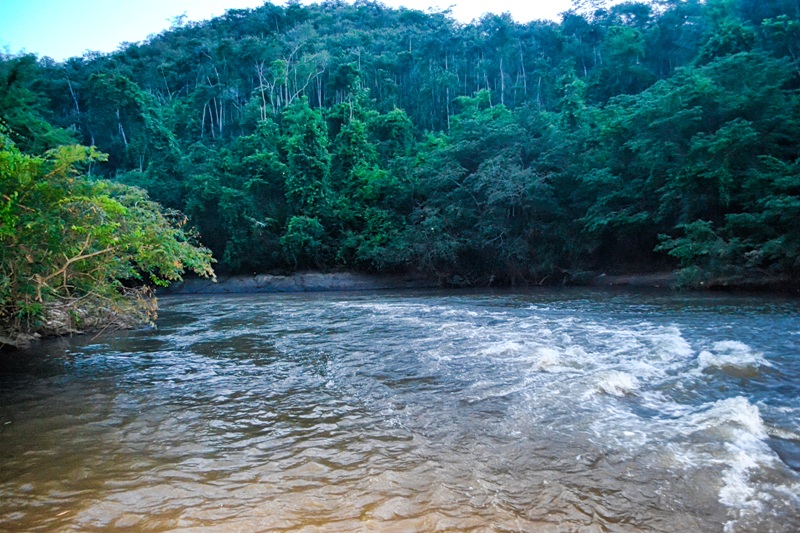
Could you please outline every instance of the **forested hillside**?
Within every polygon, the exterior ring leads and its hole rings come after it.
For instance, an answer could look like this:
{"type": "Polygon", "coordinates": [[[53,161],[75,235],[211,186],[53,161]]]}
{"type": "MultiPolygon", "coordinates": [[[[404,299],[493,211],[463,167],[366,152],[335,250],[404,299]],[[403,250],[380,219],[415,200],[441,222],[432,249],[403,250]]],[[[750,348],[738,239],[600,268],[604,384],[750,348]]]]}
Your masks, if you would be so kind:
{"type": "Polygon", "coordinates": [[[218,260],[218,271],[233,273],[339,269],[374,272],[420,271],[452,284],[551,283],[578,280],[589,272],[636,272],[680,268],[685,284],[724,284],[800,277],[800,2],[795,0],[657,0],[604,7],[604,2],[579,2],[559,22],[517,23],[508,16],[490,15],[463,26],[444,13],[424,13],[360,0],[351,5],[340,1],[228,11],[225,16],[203,23],[175,24],[170,30],[107,55],[94,54],[60,63],[30,55],[0,58],[0,115],[20,151],[36,154],[65,143],[78,142],[108,154],[107,163],[90,165],[90,174],[146,189],[153,200],[184,213],[218,260]]]}

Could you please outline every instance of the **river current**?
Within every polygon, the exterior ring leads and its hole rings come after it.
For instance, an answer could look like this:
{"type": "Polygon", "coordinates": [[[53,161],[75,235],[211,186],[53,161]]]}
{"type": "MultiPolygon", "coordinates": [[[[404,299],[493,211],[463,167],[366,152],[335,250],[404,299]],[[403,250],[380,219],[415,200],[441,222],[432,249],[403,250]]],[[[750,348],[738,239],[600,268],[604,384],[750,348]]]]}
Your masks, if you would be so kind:
{"type": "Polygon", "coordinates": [[[45,342],[25,353],[0,356],[0,531],[104,531],[108,529],[206,531],[296,531],[769,532],[800,531],[800,301],[781,298],[575,289],[530,291],[326,293],[162,298],[159,328],[45,342]]]}

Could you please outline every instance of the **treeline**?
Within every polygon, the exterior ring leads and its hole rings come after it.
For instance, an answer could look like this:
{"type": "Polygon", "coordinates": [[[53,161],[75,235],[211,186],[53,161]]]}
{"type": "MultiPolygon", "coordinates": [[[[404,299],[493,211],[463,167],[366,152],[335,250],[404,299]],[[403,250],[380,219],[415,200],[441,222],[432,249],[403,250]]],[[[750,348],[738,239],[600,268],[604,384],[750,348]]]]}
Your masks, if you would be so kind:
{"type": "Polygon", "coordinates": [[[516,23],[508,15],[489,15],[468,25],[459,24],[446,14],[389,8],[374,2],[272,5],[233,11],[209,22],[184,24],[178,18],[170,30],[109,55],[91,54],[61,63],[32,56],[4,56],[0,62],[0,116],[20,149],[33,154],[75,140],[108,154],[108,163],[90,166],[91,174],[146,189],[154,200],[185,213],[219,262],[218,271],[240,273],[334,268],[378,272],[421,271],[453,284],[554,283],[575,280],[593,271],[617,272],[680,268],[686,284],[741,283],[770,278],[800,279],[800,3],[796,0],[658,0],[607,6],[602,2],[579,2],[557,22],[516,23]]]}

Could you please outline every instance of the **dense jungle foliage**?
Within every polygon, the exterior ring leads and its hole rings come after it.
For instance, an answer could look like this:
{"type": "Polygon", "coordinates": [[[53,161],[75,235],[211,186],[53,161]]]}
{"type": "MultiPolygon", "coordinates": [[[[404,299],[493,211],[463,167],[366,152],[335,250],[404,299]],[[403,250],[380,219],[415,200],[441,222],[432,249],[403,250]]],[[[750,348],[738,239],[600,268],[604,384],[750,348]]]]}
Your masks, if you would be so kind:
{"type": "MultiPolygon", "coordinates": [[[[685,284],[734,284],[769,279],[798,280],[800,267],[800,4],[798,0],[657,0],[619,4],[580,2],[558,22],[517,23],[509,15],[488,15],[467,25],[454,21],[447,12],[425,13],[360,0],[351,5],[337,0],[306,6],[295,3],[232,11],[211,21],[186,24],[177,18],[171,29],[111,54],[91,53],[62,62],[27,55],[2,57],[0,64],[0,115],[19,151],[35,155],[74,141],[108,154],[108,162],[91,166],[92,186],[114,192],[124,185],[145,189],[153,200],[184,213],[218,260],[218,270],[229,273],[288,272],[303,269],[341,269],[372,272],[420,271],[452,284],[557,283],[579,280],[590,272],[637,272],[679,268],[685,284]]],[[[83,244],[76,236],[73,253],[83,244]]]]}

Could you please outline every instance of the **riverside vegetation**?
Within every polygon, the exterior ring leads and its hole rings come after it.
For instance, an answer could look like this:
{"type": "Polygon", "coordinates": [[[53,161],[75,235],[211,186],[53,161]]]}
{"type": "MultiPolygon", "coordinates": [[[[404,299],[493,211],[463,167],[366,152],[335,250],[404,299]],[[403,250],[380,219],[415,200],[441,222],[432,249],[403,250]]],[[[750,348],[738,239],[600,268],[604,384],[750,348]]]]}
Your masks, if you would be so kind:
{"type": "Polygon", "coordinates": [[[800,24],[800,2],[793,0],[658,0],[618,4],[577,1],[559,22],[516,23],[507,15],[488,15],[467,25],[452,20],[447,11],[425,13],[358,0],[353,5],[338,1],[234,10],[207,22],[187,23],[178,17],[169,30],[110,54],[90,53],[61,62],[25,54],[0,56],[0,117],[6,128],[0,142],[2,246],[1,318],[5,334],[34,331],[51,321],[53,306],[70,312],[70,329],[89,320],[86,309],[109,309],[142,298],[143,282],[176,280],[185,268],[210,276],[212,252],[222,273],[287,272],[310,269],[381,273],[419,272],[453,285],[577,282],[596,271],[619,273],[675,269],[686,286],[738,285],[796,281],[800,270],[800,24]],[[205,248],[191,244],[198,233],[205,248]]]}
{"type": "Polygon", "coordinates": [[[191,234],[181,229],[183,221],[177,213],[165,211],[140,189],[105,180],[95,180],[79,174],[80,165],[106,159],[94,149],[76,145],[57,147],[39,158],[21,153],[5,135],[0,134],[0,192],[4,202],[0,209],[0,293],[3,302],[0,308],[0,345],[24,346],[34,334],[56,335],[72,333],[82,328],[92,329],[150,321],[155,318],[155,303],[146,284],[125,285],[124,280],[146,280],[158,286],[179,279],[186,267],[203,276],[213,276],[210,251],[191,243],[191,234]]]}

